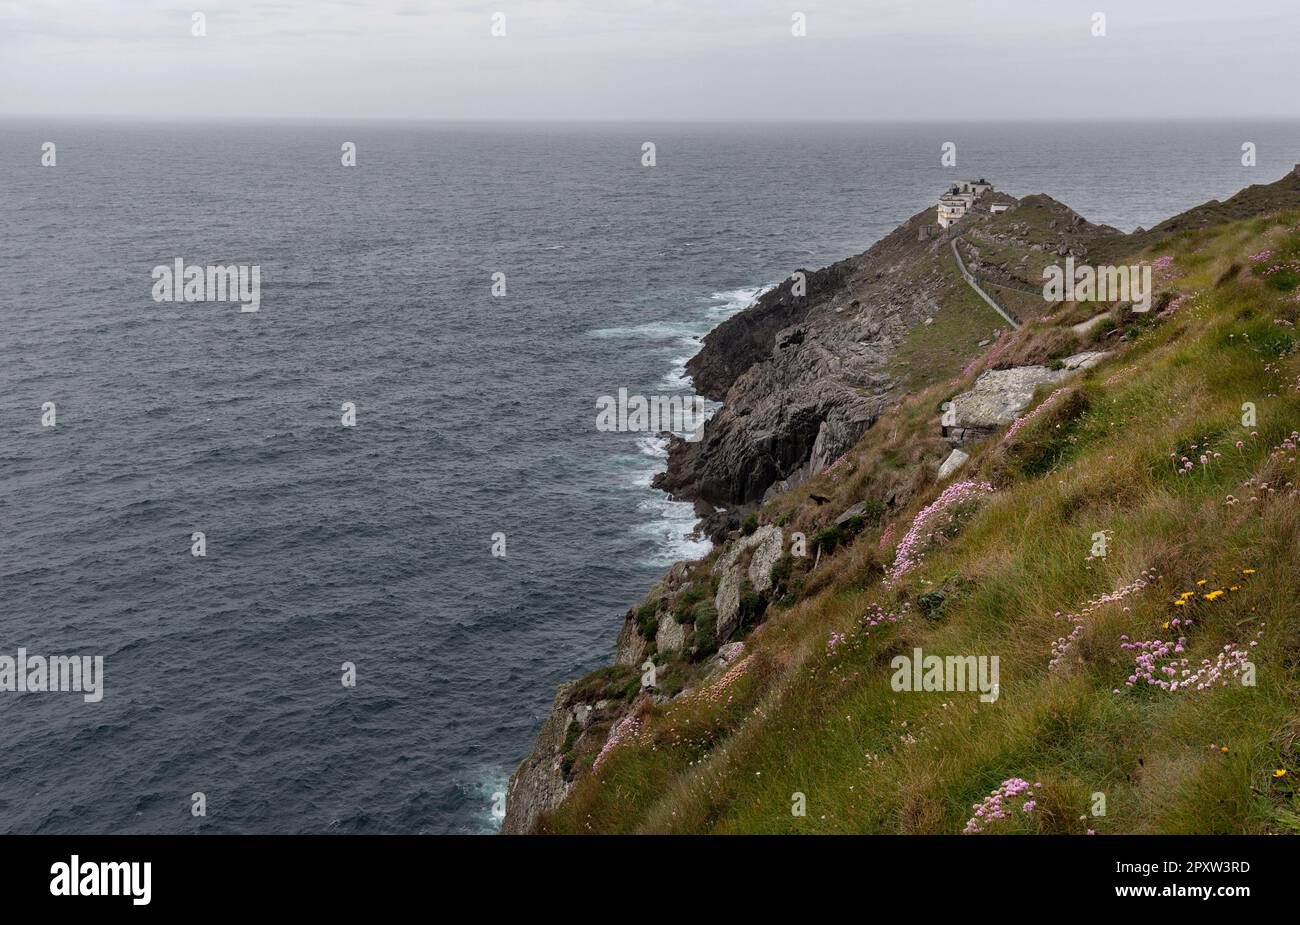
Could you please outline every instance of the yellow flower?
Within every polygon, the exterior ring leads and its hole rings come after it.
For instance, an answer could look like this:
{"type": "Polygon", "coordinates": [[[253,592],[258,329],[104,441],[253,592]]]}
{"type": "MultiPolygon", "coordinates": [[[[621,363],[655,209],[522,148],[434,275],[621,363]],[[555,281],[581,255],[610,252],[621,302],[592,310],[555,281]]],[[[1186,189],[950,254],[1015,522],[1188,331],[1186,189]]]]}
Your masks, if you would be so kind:
{"type": "Polygon", "coordinates": [[[1286,769],[1278,769],[1273,772],[1273,776],[1276,778],[1280,778],[1286,776],[1288,772],[1286,769]]]}
{"type": "Polygon", "coordinates": [[[1221,746],[1220,749],[1221,753],[1228,753],[1229,750],[1227,746],[1221,746]]]}
{"type": "Polygon", "coordinates": [[[1240,586],[1234,585],[1229,587],[1229,591],[1234,592],[1238,590],[1240,586]]]}
{"type": "Polygon", "coordinates": [[[1169,621],[1165,621],[1162,625],[1162,629],[1168,629],[1170,625],[1169,621]]]}
{"type": "Polygon", "coordinates": [[[1253,569],[1242,569],[1243,574],[1253,574],[1257,571],[1253,569]]]}
{"type": "Polygon", "coordinates": [[[1196,582],[1197,586],[1199,587],[1204,585],[1208,582],[1207,581],[1206,579],[1201,579],[1196,582]]]}
{"type": "Polygon", "coordinates": [[[1183,599],[1180,599],[1174,602],[1174,606],[1185,606],[1187,602],[1183,599]]]}

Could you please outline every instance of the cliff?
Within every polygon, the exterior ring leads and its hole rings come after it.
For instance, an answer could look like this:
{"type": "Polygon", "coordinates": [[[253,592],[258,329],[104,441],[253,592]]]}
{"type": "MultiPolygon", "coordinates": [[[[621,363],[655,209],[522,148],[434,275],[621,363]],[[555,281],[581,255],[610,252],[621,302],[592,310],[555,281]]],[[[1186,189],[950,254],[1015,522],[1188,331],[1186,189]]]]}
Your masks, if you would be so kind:
{"type": "Polygon", "coordinates": [[[1024,777],[1043,789],[1006,831],[1273,831],[1295,826],[1296,798],[1267,775],[1300,761],[1292,707],[1300,691],[1299,579],[1287,565],[1299,554],[1300,367],[1293,330],[1300,307],[1300,177],[1295,173],[1130,234],[1091,224],[1048,196],[1026,197],[998,216],[978,207],[942,235],[926,209],[858,257],[809,273],[803,297],[790,279],[713,332],[689,367],[700,390],[724,402],[699,444],[675,443],[661,487],[726,509],[708,524],[719,544],[703,561],[678,563],[624,619],[613,665],[561,689],[533,752],[510,780],[503,832],[842,831],[946,832],[984,830],[969,809],[1008,779],[1024,777]],[[1134,312],[1127,302],[1044,302],[1041,269],[1064,258],[1150,267],[1157,289],[1152,312],[1134,312]],[[1001,682],[982,699],[966,691],[900,692],[890,667],[918,649],[975,658],[1000,654],[1001,682]],[[1023,323],[1013,332],[968,287],[954,268],[952,240],[979,281],[1023,323]],[[1087,819],[1090,796],[1109,794],[1110,817],[1087,819]],[[1251,660],[1271,680],[1262,686],[1241,681],[1251,660]],[[1259,423],[1242,425],[1247,400],[1259,423]]]}

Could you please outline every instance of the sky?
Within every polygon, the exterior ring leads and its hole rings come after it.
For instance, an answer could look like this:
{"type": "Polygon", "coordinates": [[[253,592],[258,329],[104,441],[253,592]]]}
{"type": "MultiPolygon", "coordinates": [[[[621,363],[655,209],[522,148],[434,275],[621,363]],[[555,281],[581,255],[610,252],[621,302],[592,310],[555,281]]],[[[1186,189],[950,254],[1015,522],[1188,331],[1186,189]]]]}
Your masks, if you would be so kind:
{"type": "Polygon", "coordinates": [[[119,116],[169,120],[227,118],[665,121],[840,121],[1045,120],[1300,116],[1300,0],[618,0],[491,0],[487,3],[397,0],[194,0],[190,7],[166,0],[0,0],[0,115],[119,116]],[[202,13],[206,35],[195,35],[195,13],[202,13]],[[1094,35],[1097,13],[1105,14],[1104,35],[1094,35]],[[806,35],[794,35],[800,14],[806,35]]]}

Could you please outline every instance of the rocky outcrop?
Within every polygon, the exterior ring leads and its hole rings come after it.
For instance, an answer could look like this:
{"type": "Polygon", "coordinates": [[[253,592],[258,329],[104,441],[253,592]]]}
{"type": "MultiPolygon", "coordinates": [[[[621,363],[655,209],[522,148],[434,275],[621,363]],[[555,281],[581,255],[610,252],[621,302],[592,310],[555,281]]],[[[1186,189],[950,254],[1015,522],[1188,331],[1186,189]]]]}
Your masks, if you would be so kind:
{"type": "Polygon", "coordinates": [[[575,686],[572,682],[560,685],[550,713],[537,738],[533,750],[510,778],[506,793],[506,809],[500,832],[504,834],[525,834],[532,831],[541,815],[556,808],[568,793],[569,785],[565,778],[562,765],[563,747],[571,724],[578,721],[568,702],[575,686]]]}
{"type": "Polygon", "coordinates": [[[647,640],[640,634],[634,609],[629,609],[625,617],[617,639],[615,658],[615,665],[622,666],[634,666],[640,664],[647,648],[647,640]]]}
{"type": "Polygon", "coordinates": [[[679,650],[683,647],[686,639],[686,628],[676,620],[675,616],[671,614],[664,614],[659,617],[655,640],[657,652],[664,653],[679,650]]]}
{"type": "Polygon", "coordinates": [[[940,293],[952,281],[947,238],[919,234],[920,229],[934,224],[934,211],[928,209],[909,220],[861,255],[807,275],[807,297],[795,298],[791,280],[761,296],[754,305],[722,324],[704,339],[702,350],[687,365],[698,391],[725,404],[708,422],[700,441],[670,440],[668,469],[654,483],[677,497],[729,507],[759,503],[776,483],[787,489],[820,472],[852,447],[895,396],[897,384],[888,368],[896,347],[912,328],[937,313],[940,293]]]}
{"type": "Polygon", "coordinates": [[[845,285],[847,265],[847,261],[820,270],[801,272],[806,276],[802,295],[795,295],[796,277],[792,277],[760,296],[750,308],[724,321],[704,338],[705,349],[687,362],[687,370],[698,394],[720,401],[739,377],[752,366],[768,358],[781,331],[799,324],[816,305],[845,285]]]}
{"type": "Polygon", "coordinates": [[[773,525],[769,525],[760,528],[752,535],[759,538],[755,545],[748,569],[748,575],[751,583],[757,592],[764,593],[770,589],[772,583],[771,570],[783,553],[783,537],[780,528],[773,525]]]}
{"type": "Polygon", "coordinates": [[[747,577],[756,592],[763,593],[771,587],[771,569],[783,552],[783,538],[780,528],[773,525],[765,525],[749,535],[738,538],[717,561],[713,570],[719,577],[715,603],[717,614],[716,632],[718,640],[727,640],[739,625],[741,613],[741,594],[743,581],[747,577]],[[743,562],[747,555],[749,560],[747,570],[743,562]]]}
{"type": "Polygon", "coordinates": [[[1076,373],[1097,364],[1107,355],[1103,352],[1089,352],[1075,355],[1064,360],[1059,368],[1037,365],[985,371],[977,380],[972,389],[954,397],[944,425],[944,434],[953,443],[965,443],[985,438],[1001,427],[1011,424],[1030,403],[1036,390],[1041,386],[1061,382],[1076,373]]]}

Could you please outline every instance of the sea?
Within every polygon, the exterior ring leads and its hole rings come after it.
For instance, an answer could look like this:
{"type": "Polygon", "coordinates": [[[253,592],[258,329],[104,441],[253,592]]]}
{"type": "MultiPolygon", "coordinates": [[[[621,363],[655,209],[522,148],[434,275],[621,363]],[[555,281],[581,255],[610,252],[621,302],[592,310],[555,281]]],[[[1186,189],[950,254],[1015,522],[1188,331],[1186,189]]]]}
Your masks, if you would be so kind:
{"type": "Polygon", "coordinates": [[[0,690],[0,833],[493,833],[508,775],[529,750],[559,683],[608,663],[623,615],[673,561],[704,555],[691,509],[650,487],[666,453],[657,435],[598,431],[594,409],[601,395],[690,395],[684,365],[706,333],[788,274],[858,253],[934,200],[954,178],[983,178],[1013,195],[1047,192],[1090,219],[1129,231],[1254,182],[1273,182],[1300,160],[1300,123],[1286,122],[847,124],[229,123],[5,119],[0,132],[0,656],[102,656],[102,701],[67,692],[0,690]],[[260,267],[260,310],[247,313],[231,301],[155,301],[155,267],[184,264],[260,267]],[[941,164],[945,141],[956,144],[956,167],[941,164]],[[1243,144],[1255,145],[1256,166],[1242,165],[1243,144]]]}

